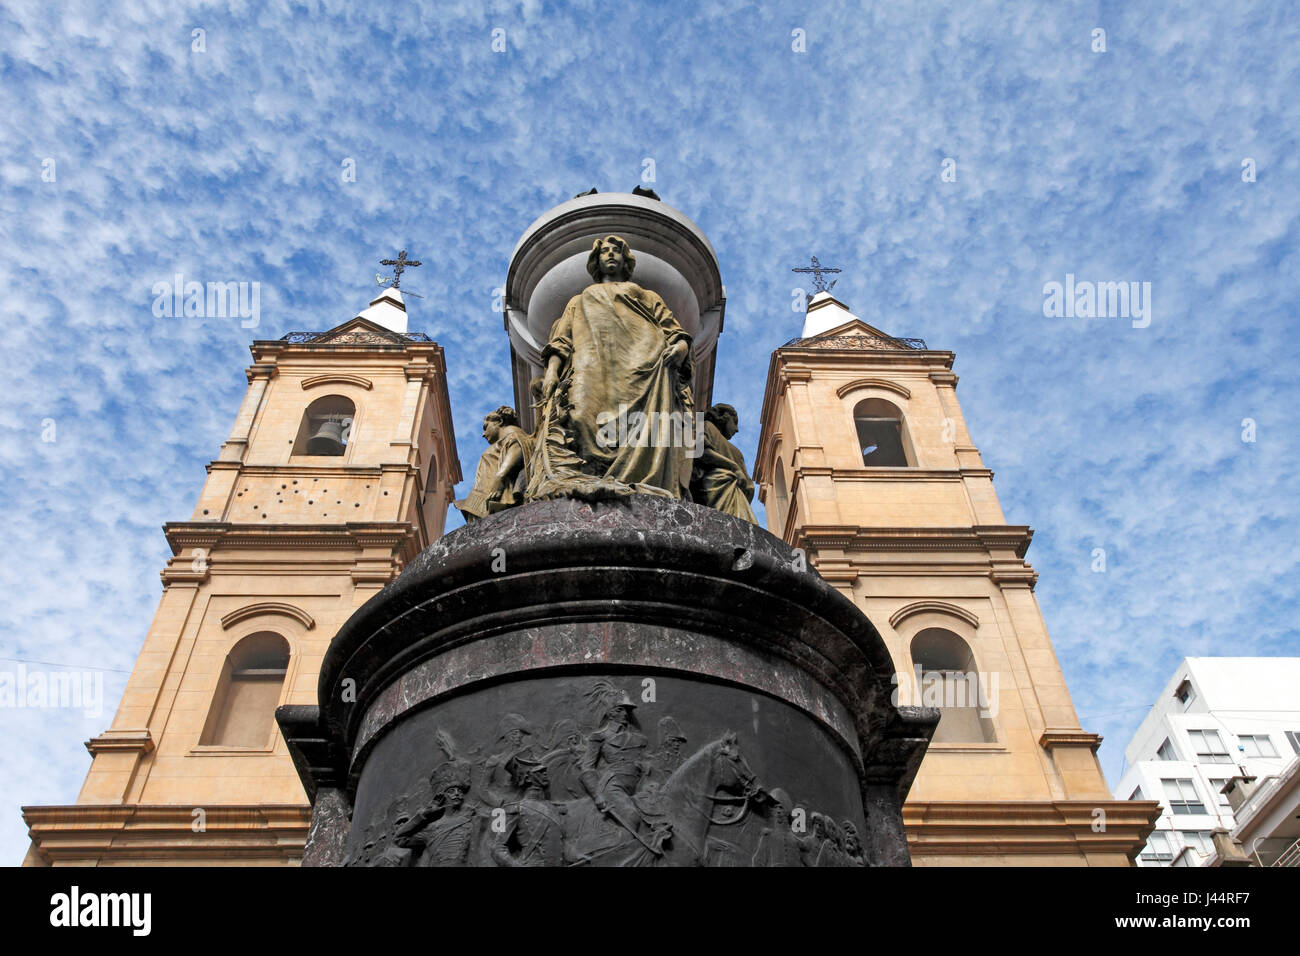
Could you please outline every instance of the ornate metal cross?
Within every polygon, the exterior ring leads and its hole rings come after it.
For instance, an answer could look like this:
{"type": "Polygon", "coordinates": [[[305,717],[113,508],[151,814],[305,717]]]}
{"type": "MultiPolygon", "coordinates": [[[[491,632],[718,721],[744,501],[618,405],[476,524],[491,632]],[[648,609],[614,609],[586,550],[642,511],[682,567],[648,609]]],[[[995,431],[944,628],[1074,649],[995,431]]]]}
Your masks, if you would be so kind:
{"type": "MultiPolygon", "coordinates": [[[[811,273],[814,278],[814,285],[816,292],[829,292],[838,280],[833,280],[827,285],[823,277],[826,274],[840,273],[842,269],[836,268],[822,267],[816,256],[811,256],[812,266],[791,269],[796,273],[811,273]]],[[[811,295],[807,298],[811,299],[811,295]]]]}
{"type": "Polygon", "coordinates": [[[399,289],[401,275],[404,270],[409,267],[417,267],[422,265],[421,261],[415,260],[407,260],[406,255],[406,250],[401,250],[397,258],[381,260],[381,265],[390,266],[394,266],[394,277],[392,283],[392,288],[396,290],[399,289]]]}

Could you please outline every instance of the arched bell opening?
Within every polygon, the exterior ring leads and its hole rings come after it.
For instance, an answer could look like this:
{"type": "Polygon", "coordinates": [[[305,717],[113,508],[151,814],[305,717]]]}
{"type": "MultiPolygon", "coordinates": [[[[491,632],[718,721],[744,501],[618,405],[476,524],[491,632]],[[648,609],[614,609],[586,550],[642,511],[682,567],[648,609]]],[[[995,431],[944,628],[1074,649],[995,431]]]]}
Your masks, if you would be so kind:
{"type": "Polygon", "coordinates": [[[306,408],[294,445],[293,454],[307,456],[341,456],[345,454],[355,416],[355,405],[350,399],[340,395],[329,395],[315,400],[306,408]]]}

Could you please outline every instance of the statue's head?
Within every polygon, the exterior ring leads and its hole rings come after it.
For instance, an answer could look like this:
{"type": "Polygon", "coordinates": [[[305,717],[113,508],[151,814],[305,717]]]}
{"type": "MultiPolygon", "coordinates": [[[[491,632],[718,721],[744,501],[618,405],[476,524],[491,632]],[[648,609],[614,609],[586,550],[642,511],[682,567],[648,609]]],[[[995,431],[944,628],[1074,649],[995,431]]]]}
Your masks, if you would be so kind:
{"type": "Polygon", "coordinates": [[[738,414],[732,405],[720,403],[712,406],[705,414],[706,421],[715,425],[725,438],[730,439],[738,432],[738,414]]]}
{"type": "Polygon", "coordinates": [[[844,835],[844,839],[845,849],[850,853],[856,855],[862,850],[860,835],[856,826],[851,820],[845,820],[841,825],[844,835]]]}
{"type": "Polygon", "coordinates": [[[506,768],[513,783],[523,789],[535,788],[545,791],[549,786],[548,769],[544,763],[522,755],[517,755],[507,761],[506,768]]]}
{"type": "Polygon", "coordinates": [[[492,444],[498,440],[501,428],[508,426],[518,426],[519,422],[518,416],[512,407],[504,405],[485,416],[483,430],[483,437],[492,444]]]}
{"type": "Polygon", "coordinates": [[[625,281],[630,279],[635,267],[635,259],[627,241],[616,235],[609,235],[594,241],[587,263],[587,270],[596,283],[607,279],[625,281]]]}

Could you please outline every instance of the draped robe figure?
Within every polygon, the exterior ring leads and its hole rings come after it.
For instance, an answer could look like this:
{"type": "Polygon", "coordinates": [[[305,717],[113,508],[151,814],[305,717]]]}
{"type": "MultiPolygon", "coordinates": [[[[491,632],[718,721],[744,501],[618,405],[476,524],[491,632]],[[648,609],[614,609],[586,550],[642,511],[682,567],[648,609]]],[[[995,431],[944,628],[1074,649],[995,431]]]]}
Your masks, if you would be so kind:
{"type": "Polygon", "coordinates": [[[480,459],[475,475],[473,487],[466,498],[453,502],[467,522],[480,518],[523,502],[523,492],[527,479],[527,464],[533,452],[533,438],[518,425],[518,419],[514,409],[508,406],[502,406],[484,418],[483,435],[490,445],[480,459]]]}
{"type": "Polygon", "coordinates": [[[733,407],[725,404],[716,404],[706,414],[702,455],[695,460],[691,488],[693,499],[697,502],[758,525],[757,519],[750,505],[754,494],[754,485],[747,471],[743,454],[729,440],[738,431],[738,417],[733,407]]]}
{"type": "Polygon", "coordinates": [[[659,295],[627,280],[635,263],[625,242],[616,236],[595,242],[587,267],[597,281],[571,300],[553,327],[541,357],[548,370],[542,389],[539,422],[525,496],[528,501],[567,496],[593,500],[642,493],[688,500],[695,427],[690,383],[692,378],[691,339],[659,295]]]}

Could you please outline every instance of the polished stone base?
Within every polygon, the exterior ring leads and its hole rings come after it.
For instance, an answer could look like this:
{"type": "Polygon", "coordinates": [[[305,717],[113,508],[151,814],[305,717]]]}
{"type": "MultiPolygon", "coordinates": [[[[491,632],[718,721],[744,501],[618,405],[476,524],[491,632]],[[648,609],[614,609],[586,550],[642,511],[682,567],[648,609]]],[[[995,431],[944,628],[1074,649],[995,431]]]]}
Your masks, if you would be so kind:
{"type": "Polygon", "coordinates": [[[535,503],[471,523],[426,549],[397,580],[357,612],[336,636],[322,666],[318,707],[281,707],[279,720],[317,811],[303,862],[309,865],[779,865],[806,866],[908,865],[900,807],[938,716],[937,711],[894,707],[891,658],[871,623],[785,544],[750,523],[693,504],[637,495],[629,501],[589,504],[567,499],[535,503]]]}

